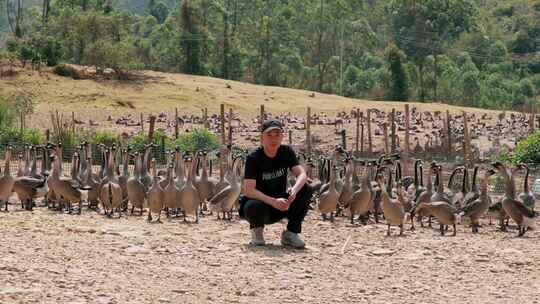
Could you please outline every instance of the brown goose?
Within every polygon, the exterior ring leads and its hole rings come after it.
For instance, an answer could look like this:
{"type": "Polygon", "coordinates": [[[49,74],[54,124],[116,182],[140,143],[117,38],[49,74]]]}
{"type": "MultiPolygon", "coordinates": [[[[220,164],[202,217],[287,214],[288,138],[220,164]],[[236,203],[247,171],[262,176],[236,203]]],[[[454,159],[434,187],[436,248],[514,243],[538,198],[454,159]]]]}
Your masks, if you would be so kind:
{"type": "MultiPolygon", "coordinates": [[[[327,190],[320,194],[318,208],[322,215],[324,221],[326,219],[326,215],[330,212],[330,221],[334,222],[334,213],[337,207],[339,196],[339,194],[336,188],[336,169],[334,165],[331,171],[330,169],[330,177],[328,190],[327,190]]],[[[330,165],[332,165],[332,160],[329,160],[330,165]]]]}
{"type": "Polygon", "coordinates": [[[506,185],[505,189],[505,193],[502,202],[502,206],[505,212],[515,221],[518,226],[519,232],[518,236],[523,236],[526,232],[528,228],[534,228],[534,219],[536,215],[535,212],[528,208],[520,201],[516,200],[516,194],[515,183],[513,177],[502,163],[496,162],[492,164],[497,171],[502,175],[505,180],[506,185]]]}
{"type": "MultiPolygon", "coordinates": [[[[194,185],[195,174],[198,162],[198,158],[194,157],[192,160],[188,160],[191,164],[186,182],[182,188],[180,189],[179,198],[181,202],[182,208],[184,212],[184,221],[186,221],[187,214],[194,214],[196,218],[195,223],[199,223],[199,204],[200,200],[198,192],[194,185]]],[[[193,155],[197,155],[196,153],[193,155]]]]}
{"type": "Polygon", "coordinates": [[[160,216],[161,216],[161,212],[163,208],[164,193],[159,183],[160,179],[157,175],[156,163],[155,159],[151,159],[152,174],[153,180],[150,188],[147,194],[148,200],[147,199],[148,205],[148,222],[152,222],[152,213],[158,213],[158,217],[156,222],[161,223],[160,216]]]}
{"type": "Polygon", "coordinates": [[[132,206],[131,212],[129,213],[133,214],[135,208],[140,208],[140,215],[142,215],[146,197],[146,193],[144,189],[144,186],[140,180],[141,171],[142,167],[142,155],[136,152],[135,155],[135,166],[134,175],[129,178],[126,184],[128,194],[128,198],[129,202],[132,206]]]}
{"type": "Polygon", "coordinates": [[[529,189],[528,179],[529,177],[529,166],[521,162],[520,167],[521,167],[526,169],[525,178],[524,176],[523,192],[518,195],[519,200],[523,202],[525,206],[534,211],[535,205],[535,199],[533,193],[529,189]]]}
{"type": "MultiPolygon", "coordinates": [[[[83,189],[81,184],[77,181],[70,178],[61,177],[61,161],[60,157],[55,155],[53,158],[53,168],[51,174],[48,181],[50,182],[49,187],[53,189],[54,193],[58,196],[61,196],[68,204],[68,211],[71,212],[71,205],[77,202],[79,207],[78,211],[79,215],[82,211],[82,203],[87,197],[88,191],[87,189],[83,189]]],[[[60,148],[60,152],[56,155],[62,155],[60,148]]]]}
{"type": "Polygon", "coordinates": [[[438,219],[441,236],[445,234],[445,225],[453,225],[453,235],[455,236],[457,231],[456,228],[456,224],[460,222],[460,217],[455,207],[449,204],[448,202],[439,201],[437,202],[433,202],[421,204],[417,209],[417,213],[422,214],[425,216],[432,216],[438,219]]]}
{"type": "Polygon", "coordinates": [[[461,211],[463,216],[469,217],[471,219],[472,233],[478,233],[479,223],[480,218],[487,212],[491,204],[491,199],[488,193],[489,178],[496,173],[494,170],[486,170],[482,183],[480,187],[480,194],[478,199],[467,204],[463,207],[461,211]]]}
{"type": "Polygon", "coordinates": [[[4,210],[8,212],[8,201],[13,189],[13,187],[15,180],[11,175],[10,170],[10,162],[12,150],[12,147],[8,146],[5,152],[5,161],[4,163],[5,167],[2,178],[0,176],[0,203],[4,203],[4,210]]]}
{"type": "Polygon", "coordinates": [[[173,172],[174,166],[171,164],[168,166],[165,186],[163,190],[163,200],[164,206],[166,210],[167,217],[169,217],[169,210],[177,210],[181,208],[181,204],[179,200],[179,190],[176,186],[175,182],[173,178],[173,172]]]}
{"type": "Polygon", "coordinates": [[[119,181],[118,177],[116,175],[116,167],[115,158],[116,152],[113,148],[109,154],[108,163],[108,167],[106,168],[105,175],[104,183],[102,183],[100,193],[100,200],[103,206],[104,211],[106,216],[111,217],[113,216],[115,210],[119,210],[119,217],[121,217],[121,212],[120,208],[122,204],[123,200],[122,190],[119,181]]]}
{"type": "MultiPolygon", "coordinates": [[[[364,218],[373,207],[372,192],[372,188],[371,181],[369,175],[369,170],[370,164],[368,163],[366,167],[365,174],[361,184],[360,189],[356,190],[349,201],[349,208],[351,224],[354,224],[354,215],[359,214],[361,218],[364,218]]],[[[362,164],[366,164],[366,162],[362,162],[362,164]]]]}
{"type": "MultiPolygon", "coordinates": [[[[202,171],[201,176],[196,178],[194,184],[199,194],[200,201],[200,211],[206,211],[207,207],[206,203],[210,196],[214,191],[214,185],[210,182],[208,174],[207,151],[203,151],[199,153],[199,157],[202,157],[202,171]]],[[[232,177],[234,178],[235,173],[232,177]]]]}
{"type": "Polygon", "coordinates": [[[227,220],[232,220],[232,210],[238,200],[239,196],[241,192],[241,184],[239,179],[237,175],[238,167],[237,157],[233,162],[233,169],[232,167],[233,174],[231,174],[231,180],[229,181],[229,185],[216,194],[208,201],[210,211],[216,211],[218,215],[218,219],[220,219],[219,214],[223,211],[223,219],[227,219],[227,212],[229,215],[227,220]]]}
{"type": "Polygon", "coordinates": [[[387,236],[391,236],[391,225],[400,226],[400,235],[403,235],[403,226],[405,219],[405,211],[403,205],[396,199],[391,198],[390,194],[392,187],[392,174],[391,170],[388,170],[388,177],[386,186],[382,175],[378,175],[377,182],[381,190],[381,205],[383,213],[387,223],[388,228],[387,232],[387,236]]]}

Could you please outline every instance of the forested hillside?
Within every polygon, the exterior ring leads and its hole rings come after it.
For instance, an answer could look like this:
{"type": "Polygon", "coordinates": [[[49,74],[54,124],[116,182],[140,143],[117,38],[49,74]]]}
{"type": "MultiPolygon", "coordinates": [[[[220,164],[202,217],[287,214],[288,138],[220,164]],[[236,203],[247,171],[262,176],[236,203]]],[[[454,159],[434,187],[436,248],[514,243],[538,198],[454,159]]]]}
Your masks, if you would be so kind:
{"type": "Polygon", "coordinates": [[[540,91],[540,0],[512,0],[506,1],[484,0],[312,0],[294,1],[232,0],[130,1],[88,0],[46,0],[37,4],[23,0],[1,0],[0,26],[8,30],[9,38],[1,56],[49,64],[72,63],[112,68],[123,75],[135,68],[213,76],[261,84],[305,89],[365,99],[439,101],[451,104],[503,109],[527,108],[537,104],[540,91]],[[8,18],[13,26],[6,26],[8,18]]]}

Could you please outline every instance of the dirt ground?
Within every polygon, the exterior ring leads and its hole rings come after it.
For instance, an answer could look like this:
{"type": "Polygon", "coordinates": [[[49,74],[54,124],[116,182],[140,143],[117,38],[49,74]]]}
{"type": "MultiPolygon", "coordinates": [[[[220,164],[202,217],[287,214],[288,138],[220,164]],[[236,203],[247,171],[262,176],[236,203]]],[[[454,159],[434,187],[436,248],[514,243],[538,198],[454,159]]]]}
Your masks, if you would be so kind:
{"type": "Polygon", "coordinates": [[[249,225],[236,217],[232,222],[219,221],[213,216],[205,216],[199,224],[187,224],[178,219],[163,219],[163,224],[147,224],[144,216],[125,216],[119,219],[110,219],[85,209],[81,216],[61,214],[40,207],[29,213],[11,205],[12,211],[0,214],[0,228],[3,244],[0,248],[0,303],[266,303],[270,302],[295,303],[537,303],[540,295],[539,231],[529,231],[524,238],[517,238],[515,227],[504,233],[485,222],[479,234],[473,235],[466,224],[459,226],[457,236],[440,236],[437,230],[418,227],[414,232],[406,231],[405,236],[399,237],[397,229],[393,229],[393,235],[387,238],[385,224],[352,225],[344,218],[339,218],[335,223],[323,222],[315,211],[310,211],[302,233],[308,246],[304,251],[282,248],[278,240],[284,224],[267,225],[265,236],[270,244],[265,247],[249,247],[249,225]]]}
{"type": "MultiPolygon", "coordinates": [[[[540,303],[539,231],[529,231],[524,238],[518,238],[515,226],[505,233],[485,223],[479,234],[473,236],[467,222],[459,226],[457,236],[440,236],[438,230],[428,228],[406,231],[405,236],[386,236],[385,224],[350,225],[347,219],[339,217],[335,223],[323,222],[316,211],[310,212],[304,226],[303,236],[309,248],[303,250],[282,249],[279,239],[284,223],[267,227],[265,235],[270,245],[255,248],[247,245],[250,237],[248,223],[237,218],[230,222],[216,220],[215,216],[205,216],[199,224],[186,224],[179,220],[162,218],[164,224],[148,224],[145,216],[124,216],[119,219],[109,219],[85,208],[81,216],[58,213],[40,206],[32,212],[22,211],[15,198],[8,213],[0,212],[0,303],[299,303],[540,303]]],[[[57,109],[68,118],[74,110],[76,118],[87,122],[91,119],[100,124],[92,129],[136,132],[138,127],[120,128],[107,121],[109,115],[116,119],[119,115],[166,112],[170,118],[176,106],[180,112],[200,114],[201,107],[208,107],[211,113],[218,113],[220,103],[224,103],[247,121],[255,117],[261,102],[273,113],[291,112],[299,117],[305,114],[306,107],[311,106],[315,114],[323,111],[330,115],[355,108],[401,109],[404,104],[362,101],[298,90],[259,86],[205,77],[146,72],[144,81],[133,83],[74,80],[45,73],[27,71],[12,79],[0,79],[0,87],[9,92],[23,84],[41,98],[35,113],[29,120],[29,126],[44,129],[50,125],[50,111],[57,109]],[[135,109],[119,106],[131,102],[135,109]]],[[[316,126],[312,132],[322,138],[318,148],[323,150],[341,141],[333,126],[316,126]]],[[[437,104],[412,104],[422,111],[485,112],[495,119],[497,112],[453,107],[437,104]]],[[[235,142],[252,148],[258,141],[246,139],[256,133],[243,130],[235,136],[235,142]]],[[[492,145],[486,135],[472,140],[488,158],[492,145]]],[[[345,123],[349,150],[352,146],[355,123],[345,123]]],[[[511,146],[516,134],[509,132],[501,137],[501,143],[511,146]]],[[[293,141],[299,144],[305,137],[305,130],[294,130],[293,141]]],[[[384,136],[378,135],[373,137],[377,149],[381,149],[384,136]]],[[[420,140],[423,146],[423,133],[418,133],[420,140]]]]}

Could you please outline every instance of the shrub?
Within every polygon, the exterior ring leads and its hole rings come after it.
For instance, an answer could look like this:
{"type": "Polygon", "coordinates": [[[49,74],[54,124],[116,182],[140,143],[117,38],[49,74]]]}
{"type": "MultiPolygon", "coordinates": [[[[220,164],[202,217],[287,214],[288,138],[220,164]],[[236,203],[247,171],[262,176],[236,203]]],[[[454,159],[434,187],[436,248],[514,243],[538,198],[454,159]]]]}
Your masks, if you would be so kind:
{"type": "Polygon", "coordinates": [[[33,129],[26,129],[22,131],[19,129],[11,127],[7,129],[0,129],[0,145],[4,146],[8,144],[15,145],[31,144],[34,145],[42,144],[44,140],[43,136],[39,130],[33,129]]]}
{"type": "Polygon", "coordinates": [[[90,134],[89,139],[88,141],[93,145],[103,144],[107,146],[111,146],[113,144],[119,144],[119,135],[110,131],[97,131],[96,133],[92,134],[90,134]]]}
{"type": "Polygon", "coordinates": [[[219,142],[218,137],[210,132],[206,129],[196,129],[191,132],[180,135],[176,142],[177,145],[179,145],[182,151],[187,151],[191,152],[204,150],[209,151],[215,150],[219,149],[219,142]]]}
{"type": "Polygon", "coordinates": [[[0,97],[0,130],[2,130],[10,128],[13,126],[15,116],[11,108],[5,99],[1,96],[0,97]]]}
{"type": "Polygon", "coordinates": [[[540,163],[540,130],[537,131],[518,143],[515,149],[513,161],[516,163],[520,162],[529,163],[540,163]]]}

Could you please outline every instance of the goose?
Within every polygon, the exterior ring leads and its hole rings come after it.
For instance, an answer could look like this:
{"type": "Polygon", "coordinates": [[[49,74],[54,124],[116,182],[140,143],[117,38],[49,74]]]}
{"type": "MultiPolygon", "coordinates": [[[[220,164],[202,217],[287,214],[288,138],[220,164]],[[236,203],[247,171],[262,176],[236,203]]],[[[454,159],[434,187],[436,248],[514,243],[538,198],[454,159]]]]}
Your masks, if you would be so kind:
{"type": "Polygon", "coordinates": [[[142,155],[136,152],[135,155],[135,165],[134,176],[129,177],[126,183],[127,190],[129,203],[133,206],[130,213],[133,214],[135,208],[140,208],[140,215],[142,216],[143,209],[145,202],[146,197],[146,193],[144,189],[144,185],[142,183],[140,179],[141,171],[143,165],[142,162],[142,155]]]}
{"type": "Polygon", "coordinates": [[[479,220],[488,210],[491,204],[491,199],[488,194],[488,190],[489,180],[491,176],[495,174],[495,170],[486,170],[485,174],[480,187],[480,195],[476,200],[464,205],[464,206],[461,210],[462,215],[471,218],[472,233],[478,233],[479,224],[479,220]]]}
{"type": "MultiPolygon", "coordinates": [[[[325,191],[320,194],[318,208],[321,213],[324,221],[326,218],[326,214],[330,213],[330,221],[333,222],[334,220],[334,214],[333,214],[336,209],[339,197],[339,194],[336,188],[336,168],[335,165],[331,171],[330,169],[330,177],[328,190],[325,191]]],[[[332,165],[332,160],[329,160],[329,164],[332,165]]]]}
{"type": "Polygon", "coordinates": [[[518,236],[523,236],[526,232],[528,228],[534,228],[534,219],[536,215],[534,211],[528,208],[520,201],[516,200],[516,194],[515,183],[513,177],[502,163],[496,162],[491,165],[503,176],[506,185],[505,189],[505,193],[502,200],[502,206],[505,212],[515,221],[518,226],[519,231],[518,236]]]}
{"type": "Polygon", "coordinates": [[[175,183],[177,188],[180,189],[184,186],[185,182],[185,170],[184,159],[180,150],[181,149],[178,145],[175,150],[175,183]]]}
{"type": "Polygon", "coordinates": [[[173,171],[174,167],[171,163],[168,167],[167,172],[165,187],[163,189],[163,203],[166,210],[166,214],[169,218],[169,210],[178,210],[181,206],[179,198],[179,191],[173,178],[173,171]]]}
{"type": "Polygon", "coordinates": [[[464,166],[460,166],[455,168],[452,173],[449,179],[448,184],[448,196],[451,200],[451,204],[455,206],[459,209],[463,206],[463,202],[464,198],[467,193],[468,170],[464,166]],[[459,192],[453,193],[452,188],[454,184],[453,181],[457,172],[463,171],[461,190],[459,192]]]}
{"type": "Polygon", "coordinates": [[[140,178],[146,192],[149,188],[153,181],[153,178],[149,175],[148,170],[148,166],[150,163],[150,157],[154,144],[150,144],[145,146],[145,150],[141,169],[141,174],[140,178]]]}
{"type": "Polygon", "coordinates": [[[131,148],[129,147],[123,150],[123,158],[122,163],[123,161],[123,167],[122,174],[118,176],[118,181],[120,188],[121,186],[122,194],[122,205],[125,205],[121,208],[125,210],[127,207],[128,196],[127,191],[127,180],[128,180],[130,176],[129,169],[129,154],[131,150],[131,148]]]}
{"type": "Polygon", "coordinates": [[[85,175],[83,179],[83,184],[90,188],[88,192],[88,207],[97,211],[99,202],[99,195],[98,188],[100,184],[96,179],[98,176],[93,173],[93,169],[92,167],[93,161],[91,153],[87,153],[87,167],[85,171],[85,175]]]}
{"type": "MultiPolygon", "coordinates": [[[[151,186],[147,194],[148,200],[147,199],[148,205],[148,219],[147,217],[148,222],[152,222],[152,213],[158,213],[158,217],[156,222],[161,223],[160,217],[161,215],[161,210],[163,209],[164,193],[159,183],[160,179],[157,175],[156,163],[155,159],[151,159],[152,177],[152,181],[151,186]]],[[[144,161],[143,164],[144,167],[144,161]]]]}
{"type": "Polygon", "coordinates": [[[68,204],[68,209],[71,213],[71,205],[74,203],[78,203],[79,207],[78,212],[80,215],[82,211],[82,202],[87,197],[88,193],[88,189],[83,189],[79,182],[70,178],[62,177],[60,176],[61,170],[61,159],[58,155],[62,155],[61,146],[57,155],[53,155],[53,168],[51,172],[51,176],[49,177],[48,181],[50,181],[49,187],[53,189],[54,193],[58,196],[61,196],[68,204]]]}
{"type": "Polygon", "coordinates": [[[116,169],[115,158],[116,152],[113,147],[108,156],[108,166],[105,172],[105,178],[101,185],[99,196],[106,216],[108,217],[112,217],[115,210],[119,210],[119,218],[121,216],[121,212],[120,208],[122,204],[123,200],[122,190],[119,181],[118,177],[116,175],[116,169]]]}
{"type": "Polygon", "coordinates": [[[220,220],[219,213],[223,211],[223,219],[227,219],[226,214],[229,213],[228,220],[232,220],[232,210],[235,205],[238,201],[241,191],[241,184],[237,176],[238,166],[237,157],[233,162],[233,166],[232,170],[231,179],[228,186],[227,186],[208,200],[209,209],[213,212],[213,211],[217,212],[218,218],[220,220]]]}
{"type": "Polygon", "coordinates": [[[425,216],[432,216],[438,219],[440,232],[444,237],[445,230],[444,225],[453,225],[453,236],[455,236],[457,231],[456,224],[460,222],[460,217],[455,207],[444,201],[435,201],[437,202],[423,203],[417,208],[416,212],[425,216]]]}
{"type": "MultiPolygon", "coordinates": [[[[199,197],[201,201],[200,204],[200,208],[201,212],[207,210],[207,201],[210,197],[214,190],[214,186],[209,179],[208,175],[207,156],[207,151],[203,151],[199,153],[199,157],[202,157],[202,172],[200,177],[195,178],[195,182],[194,185],[199,193],[199,197]]],[[[233,173],[231,177],[234,178],[235,174],[233,173]]]]}
{"type": "MultiPolygon", "coordinates": [[[[414,230],[414,223],[413,218],[415,217],[413,216],[417,214],[417,209],[421,204],[430,203],[433,195],[432,172],[430,172],[434,169],[433,166],[432,166],[428,173],[427,177],[427,181],[425,191],[421,192],[420,194],[415,202],[411,212],[411,230],[414,230]]],[[[423,227],[423,223],[422,221],[423,215],[422,213],[418,213],[418,220],[420,221],[421,227],[423,227]]]]}
{"type": "Polygon", "coordinates": [[[343,185],[338,200],[338,208],[339,210],[343,210],[345,206],[347,206],[353,194],[352,176],[353,174],[353,167],[351,159],[347,159],[345,163],[345,176],[343,185]]]}
{"type": "MultiPolygon", "coordinates": [[[[480,192],[477,186],[477,182],[476,182],[478,170],[479,166],[475,165],[472,178],[472,182],[471,191],[467,192],[463,199],[463,205],[466,205],[478,199],[480,195],[480,192]]],[[[467,179],[466,178],[468,184],[468,177],[467,179]]]]}
{"type": "Polygon", "coordinates": [[[5,152],[5,157],[4,164],[5,168],[3,174],[0,178],[0,203],[4,203],[4,209],[7,213],[8,209],[8,201],[13,189],[13,187],[15,180],[11,175],[10,170],[10,162],[12,150],[13,148],[10,146],[8,146],[5,152]]]}
{"type": "Polygon", "coordinates": [[[529,189],[528,183],[529,173],[529,166],[523,163],[522,162],[519,166],[526,169],[525,178],[524,176],[523,192],[518,195],[519,200],[523,202],[525,206],[534,211],[535,205],[535,199],[533,194],[529,189]]]}
{"type": "Polygon", "coordinates": [[[403,224],[405,220],[405,211],[403,205],[396,199],[391,198],[390,194],[392,186],[392,174],[391,170],[388,170],[388,176],[387,183],[388,184],[384,185],[384,181],[382,175],[378,175],[376,180],[381,190],[381,207],[387,223],[388,228],[387,232],[387,236],[391,236],[391,225],[400,226],[400,235],[403,235],[403,224]]]}
{"type": "Polygon", "coordinates": [[[359,214],[360,218],[364,218],[373,207],[372,192],[372,186],[369,174],[369,168],[370,164],[364,161],[360,163],[366,165],[364,177],[360,186],[360,188],[353,193],[351,198],[349,201],[349,208],[351,224],[354,224],[354,215],[359,214]]]}
{"type": "Polygon", "coordinates": [[[436,201],[443,201],[449,203],[451,202],[449,197],[448,196],[444,191],[444,185],[442,179],[442,168],[441,166],[434,163],[433,164],[434,171],[436,175],[435,186],[436,184],[436,192],[432,195],[431,200],[431,201],[435,202],[436,201]]]}
{"type": "Polygon", "coordinates": [[[189,168],[188,175],[186,182],[180,190],[179,196],[184,214],[184,221],[188,221],[186,219],[187,214],[194,214],[196,218],[195,223],[199,223],[199,212],[198,212],[200,200],[198,192],[194,185],[195,173],[198,163],[197,153],[194,153],[195,157],[187,161],[192,163],[189,168]]]}
{"type": "Polygon", "coordinates": [[[230,174],[226,173],[227,167],[224,163],[227,158],[227,150],[226,148],[222,148],[218,155],[219,159],[219,180],[216,184],[214,188],[214,193],[218,193],[230,184],[225,179],[226,175],[230,176],[230,174]]]}

